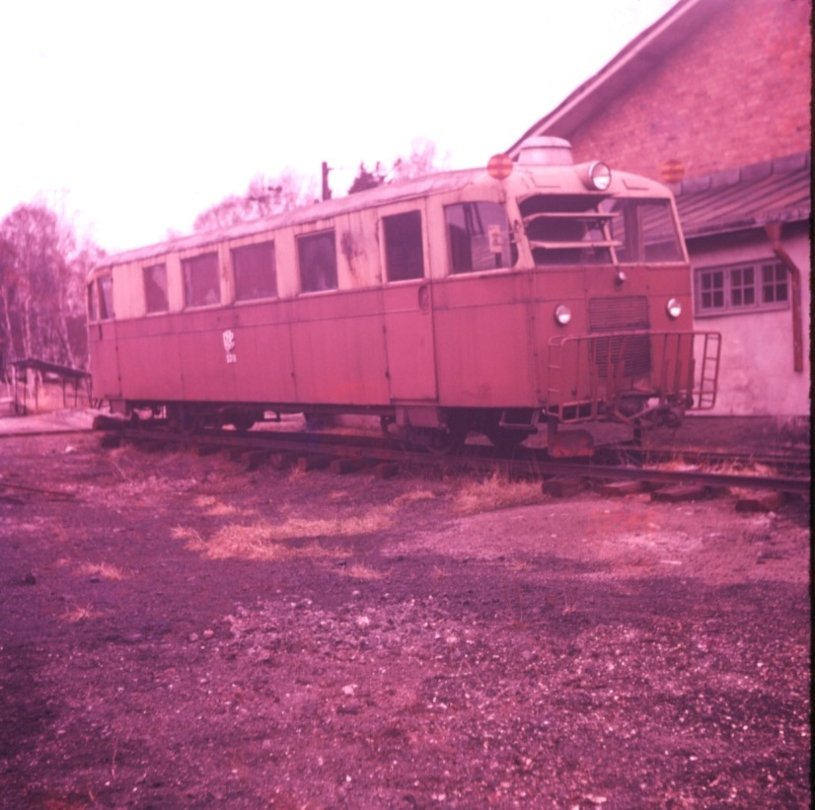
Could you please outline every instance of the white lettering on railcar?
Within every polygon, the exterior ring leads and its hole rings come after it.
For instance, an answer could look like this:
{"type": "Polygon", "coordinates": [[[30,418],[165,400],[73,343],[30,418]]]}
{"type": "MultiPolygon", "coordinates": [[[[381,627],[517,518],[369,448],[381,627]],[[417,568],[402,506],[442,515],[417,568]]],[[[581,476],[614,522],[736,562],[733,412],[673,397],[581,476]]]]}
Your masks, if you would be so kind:
{"type": "Polygon", "coordinates": [[[225,352],[225,359],[227,364],[233,364],[237,362],[237,356],[235,352],[236,342],[234,332],[230,329],[226,329],[222,334],[223,345],[225,352]]]}

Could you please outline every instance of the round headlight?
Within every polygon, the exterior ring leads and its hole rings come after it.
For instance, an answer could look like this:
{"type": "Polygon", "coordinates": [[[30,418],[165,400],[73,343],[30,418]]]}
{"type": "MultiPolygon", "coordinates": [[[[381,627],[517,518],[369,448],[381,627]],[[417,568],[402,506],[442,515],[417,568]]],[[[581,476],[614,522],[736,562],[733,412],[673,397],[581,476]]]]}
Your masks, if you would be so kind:
{"type": "Polygon", "coordinates": [[[565,304],[560,304],[555,308],[554,315],[555,320],[559,325],[564,326],[568,324],[571,321],[572,315],[571,309],[565,304]]]}
{"type": "Polygon", "coordinates": [[[594,189],[601,191],[607,190],[611,183],[611,170],[605,163],[598,161],[593,163],[589,166],[588,173],[589,180],[594,189]]]}
{"type": "Polygon", "coordinates": [[[680,302],[675,298],[670,298],[667,302],[666,307],[666,311],[670,318],[675,319],[681,315],[682,311],[682,306],[680,302]]]}

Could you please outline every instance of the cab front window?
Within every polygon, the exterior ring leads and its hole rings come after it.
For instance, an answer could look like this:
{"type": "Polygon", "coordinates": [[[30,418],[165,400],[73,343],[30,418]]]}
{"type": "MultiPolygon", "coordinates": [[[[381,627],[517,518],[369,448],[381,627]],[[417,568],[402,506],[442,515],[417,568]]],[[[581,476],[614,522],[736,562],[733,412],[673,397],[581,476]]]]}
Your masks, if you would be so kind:
{"type": "Polygon", "coordinates": [[[684,260],[684,253],[670,202],[666,199],[644,199],[627,198],[605,200],[600,209],[610,214],[610,225],[612,237],[616,244],[615,249],[617,261],[621,263],[646,263],[679,262],[684,260]]]}
{"type": "Polygon", "coordinates": [[[611,250],[612,244],[608,237],[605,226],[610,216],[599,209],[597,195],[536,194],[518,201],[526,234],[536,266],[612,264],[611,250]]]}

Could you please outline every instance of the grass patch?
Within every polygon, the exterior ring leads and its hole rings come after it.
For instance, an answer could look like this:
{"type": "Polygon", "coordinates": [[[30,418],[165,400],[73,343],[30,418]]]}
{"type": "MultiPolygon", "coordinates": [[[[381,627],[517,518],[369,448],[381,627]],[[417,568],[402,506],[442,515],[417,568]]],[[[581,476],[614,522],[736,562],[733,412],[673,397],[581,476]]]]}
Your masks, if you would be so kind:
{"type": "Polygon", "coordinates": [[[290,517],[283,522],[274,524],[264,520],[249,524],[234,523],[222,526],[210,537],[206,539],[195,529],[179,526],[172,530],[172,537],[185,541],[188,549],[200,552],[211,559],[238,558],[260,560],[281,560],[297,558],[342,557],[350,556],[350,551],[340,547],[330,548],[316,541],[328,539],[358,536],[373,533],[387,528],[391,525],[393,509],[389,508],[378,508],[365,514],[333,519],[313,519],[290,517]]]}
{"type": "Polygon", "coordinates": [[[490,478],[481,481],[473,482],[463,485],[456,494],[454,501],[454,507],[457,512],[464,514],[470,514],[542,502],[542,493],[540,483],[529,481],[513,481],[494,473],[490,478]]]}
{"type": "Polygon", "coordinates": [[[393,502],[395,506],[401,506],[422,501],[437,500],[439,496],[432,491],[425,489],[416,490],[404,493],[396,497],[393,502]]]}
{"type": "Polygon", "coordinates": [[[372,581],[382,579],[384,575],[379,571],[363,564],[357,563],[347,567],[346,574],[352,578],[367,581],[372,581]]]}
{"type": "Polygon", "coordinates": [[[97,577],[102,580],[111,581],[119,581],[124,579],[124,575],[120,569],[113,565],[105,563],[83,563],[77,567],[77,573],[91,577],[97,577]]]}
{"type": "Polygon", "coordinates": [[[68,610],[61,615],[61,619],[70,623],[78,623],[88,620],[102,617],[104,614],[98,611],[95,611],[89,608],[76,606],[68,610]]]}
{"type": "Polygon", "coordinates": [[[228,516],[236,514],[239,510],[233,505],[223,503],[213,496],[209,495],[202,495],[195,498],[194,502],[195,506],[201,508],[207,515],[216,517],[219,516],[228,516]]]}

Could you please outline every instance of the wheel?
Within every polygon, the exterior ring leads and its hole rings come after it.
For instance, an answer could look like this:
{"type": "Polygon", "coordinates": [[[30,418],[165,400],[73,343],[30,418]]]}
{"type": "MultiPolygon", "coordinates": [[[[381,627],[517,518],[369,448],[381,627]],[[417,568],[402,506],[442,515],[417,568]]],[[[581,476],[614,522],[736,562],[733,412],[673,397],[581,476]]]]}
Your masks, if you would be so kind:
{"type": "Polygon", "coordinates": [[[170,429],[184,435],[191,435],[197,432],[201,428],[203,420],[201,414],[192,409],[180,404],[179,405],[169,406],[167,410],[168,422],[170,429]]]}
{"type": "Polygon", "coordinates": [[[438,455],[447,455],[459,452],[465,444],[470,428],[470,422],[466,415],[453,414],[448,420],[447,425],[442,428],[411,428],[412,441],[423,449],[438,455]]]}

